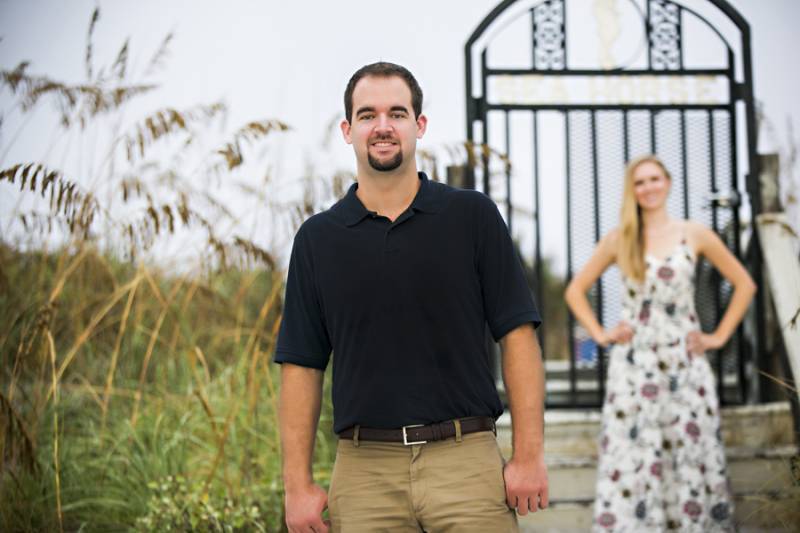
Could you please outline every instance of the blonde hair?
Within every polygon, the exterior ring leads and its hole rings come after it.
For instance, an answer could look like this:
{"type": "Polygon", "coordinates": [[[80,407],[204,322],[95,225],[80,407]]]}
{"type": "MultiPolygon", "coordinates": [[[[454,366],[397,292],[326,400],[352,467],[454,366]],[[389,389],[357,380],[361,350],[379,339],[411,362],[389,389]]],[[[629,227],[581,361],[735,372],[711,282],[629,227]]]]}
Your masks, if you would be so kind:
{"type": "Polygon", "coordinates": [[[644,155],[631,160],[625,168],[623,198],[620,216],[620,230],[617,254],[617,263],[619,267],[626,276],[638,282],[644,281],[645,269],[643,227],[641,216],[641,209],[636,199],[634,189],[634,175],[636,170],[642,163],[649,162],[658,165],[662,170],[667,178],[671,181],[671,176],[664,164],[659,158],[653,155],[644,155]]]}

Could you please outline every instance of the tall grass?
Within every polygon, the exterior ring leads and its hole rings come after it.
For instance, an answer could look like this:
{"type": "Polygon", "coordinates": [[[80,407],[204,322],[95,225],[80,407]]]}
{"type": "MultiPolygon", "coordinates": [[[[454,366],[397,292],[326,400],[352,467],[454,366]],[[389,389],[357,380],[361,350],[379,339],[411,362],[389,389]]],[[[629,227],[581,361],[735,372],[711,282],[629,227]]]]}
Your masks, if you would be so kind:
{"type": "MultiPolygon", "coordinates": [[[[179,108],[166,106],[132,119],[125,114],[138,99],[159,89],[152,77],[163,65],[172,36],[168,34],[139,74],[131,71],[129,42],[125,40],[110,65],[97,68],[92,36],[101,16],[96,9],[90,20],[85,59],[86,81],[74,84],[32,73],[29,61],[0,72],[0,91],[12,99],[3,119],[20,117],[44,105],[55,104],[55,140],[65,156],[5,162],[16,134],[0,150],[0,190],[16,192],[17,204],[0,222],[0,531],[277,531],[283,528],[277,412],[278,370],[270,361],[281,315],[282,273],[270,245],[239,232],[245,225],[289,237],[301,220],[340,194],[348,175],[302,177],[302,198],[282,204],[271,194],[271,163],[263,157],[271,137],[289,129],[281,120],[258,118],[225,133],[226,103],[218,102],[179,108]],[[163,267],[152,247],[180,242],[199,251],[177,267],[163,267]],[[231,204],[244,196],[260,207],[240,216],[231,204]],[[223,196],[214,188],[225,181],[223,196]]],[[[325,485],[332,464],[331,409],[326,400],[317,441],[317,478],[325,485]]]]}
{"type": "MultiPolygon", "coordinates": [[[[166,274],[153,267],[133,267],[88,248],[47,253],[24,253],[0,247],[0,268],[5,279],[14,280],[0,296],[0,314],[8,318],[0,330],[3,376],[2,391],[3,469],[0,487],[0,529],[4,531],[49,531],[64,530],[164,529],[221,531],[238,525],[241,530],[279,531],[282,523],[279,445],[276,413],[278,377],[270,358],[280,316],[280,274],[266,270],[222,271],[202,279],[166,274]]],[[[317,477],[325,484],[332,461],[330,406],[326,404],[318,438],[317,477]]]]}

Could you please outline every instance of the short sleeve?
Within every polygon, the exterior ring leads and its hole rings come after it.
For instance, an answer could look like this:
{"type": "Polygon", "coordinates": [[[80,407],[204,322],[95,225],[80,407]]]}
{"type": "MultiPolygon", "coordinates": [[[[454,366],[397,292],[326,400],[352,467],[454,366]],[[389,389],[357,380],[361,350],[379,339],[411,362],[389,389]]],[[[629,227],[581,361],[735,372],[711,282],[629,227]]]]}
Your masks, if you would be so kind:
{"type": "Polygon", "coordinates": [[[289,363],[324,370],[328,363],[331,350],[331,345],[316,287],[310,244],[301,226],[294,240],[287,278],[283,312],[274,359],[276,363],[289,363]]]}
{"type": "Polygon", "coordinates": [[[497,342],[509,332],[520,325],[530,322],[536,327],[540,325],[541,319],[525,277],[521,262],[506,225],[495,203],[485,196],[481,200],[477,244],[477,262],[483,301],[484,313],[493,338],[497,342]]]}

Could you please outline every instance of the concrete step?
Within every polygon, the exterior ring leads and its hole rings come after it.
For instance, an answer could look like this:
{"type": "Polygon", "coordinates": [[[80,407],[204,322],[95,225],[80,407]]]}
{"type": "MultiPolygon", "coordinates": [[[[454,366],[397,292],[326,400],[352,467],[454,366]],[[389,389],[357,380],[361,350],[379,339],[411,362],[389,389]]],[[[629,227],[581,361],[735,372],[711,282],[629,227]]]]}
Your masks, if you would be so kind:
{"type": "MultiPolygon", "coordinates": [[[[798,451],[793,439],[793,428],[789,403],[777,403],[764,405],[723,408],[722,413],[722,432],[725,443],[729,474],[736,505],[735,515],[742,531],[800,531],[800,482],[793,477],[791,463],[798,451]]],[[[600,427],[600,413],[595,411],[550,411],[545,415],[545,455],[548,465],[551,507],[546,511],[519,518],[522,531],[588,531],[591,525],[597,463],[597,438],[600,427]]],[[[511,439],[510,418],[506,414],[498,422],[498,441],[505,457],[511,456],[511,439]]]]}
{"type": "MultiPolygon", "coordinates": [[[[793,438],[793,424],[789,402],[777,402],[768,404],[726,407],[721,410],[723,440],[726,447],[758,450],[795,445],[793,438]]],[[[597,410],[548,410],[545,415],[545,455],[549,458],[574,457],[587,458],[597,458],[597,441],[600,429],[601,414],[597,410]]],[[[506,412],[497,422],[498,440],[503,451],[511,453],[511,419],[506,412]]]]}
{"type": "MultiPolygon", "coordinates": [[[[736,497],[734,514],[739,533],[796,533],[800,528],[800,507],[792,508],[792,501],[797,502],[800,497],[800,490],[793,494],[775,495],[769,497],[750,495],[741,495],[736,497]]],[[[555,503],[545,510],[518,517],[521,533],[584,533],[591,530],[593,507],[593,501],[573,503],[555,503]]]]}
{"type": "MultiPolygon", "coordinates": [[[[795,447],[784,447],[763,453],[750,449],[726,449],[728,461],[728,473],[734,494],[743,496],[785,491],[793,485],[791,469],[791,458],[796,452],[795,447]]],[[[595,490],[597,459],[557,458],[547,460],[551,501],[571,503],[593,501],[595,490]]]]}

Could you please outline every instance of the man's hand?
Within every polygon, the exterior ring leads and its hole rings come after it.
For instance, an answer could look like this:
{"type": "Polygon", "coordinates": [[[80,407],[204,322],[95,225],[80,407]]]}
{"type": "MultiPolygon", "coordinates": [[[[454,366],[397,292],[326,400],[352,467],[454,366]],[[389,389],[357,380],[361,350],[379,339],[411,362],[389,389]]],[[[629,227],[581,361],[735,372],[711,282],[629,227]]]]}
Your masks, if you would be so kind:
{"type": "Polygon", "coordinates": [[[283,465],[283,475],[285,491],[286,523],[291,533],[328,533],[328,527],[322,520],[321,515],[327,504],[327,494],[322,488],[314,484],[311,467],[315,436],[321,405],[323,374],[320,370],[283,363],[281,371],[281,385],[279,411],[283,465]]]}
{"type": "Polygon", "coordinates": [[[327,493],[319,485],[311,484],[300,488],[286,490],[285,500],[286,514],[286,523],[290,533],[329,533],[330,521],[322,521],[322,513],[327,506],[327,493]]]}
{"type": "Polygon", "coordinates": [[[506,487],[507,504],[510,508],[515,509],[521,515],[526,515],[528,511],[535,512],[540,509],[546,508],[548,504],[548,484],[547,471],[543,456],[540,455],[534,459],[524,461],[513,458],[505,465],[503,473],[506,487]]]}
{"type": "Polygon", "coordinates": [[[547,470],[543,458],[544,427],[544,372],[540,348],[533,327],[528,323],[514,329],[500,340],[503,353],[502,370],[512,422],[512,458],[504,469],[507,503],[521,515],[544,508],[548,505],[548,489],[547,470]]]}

